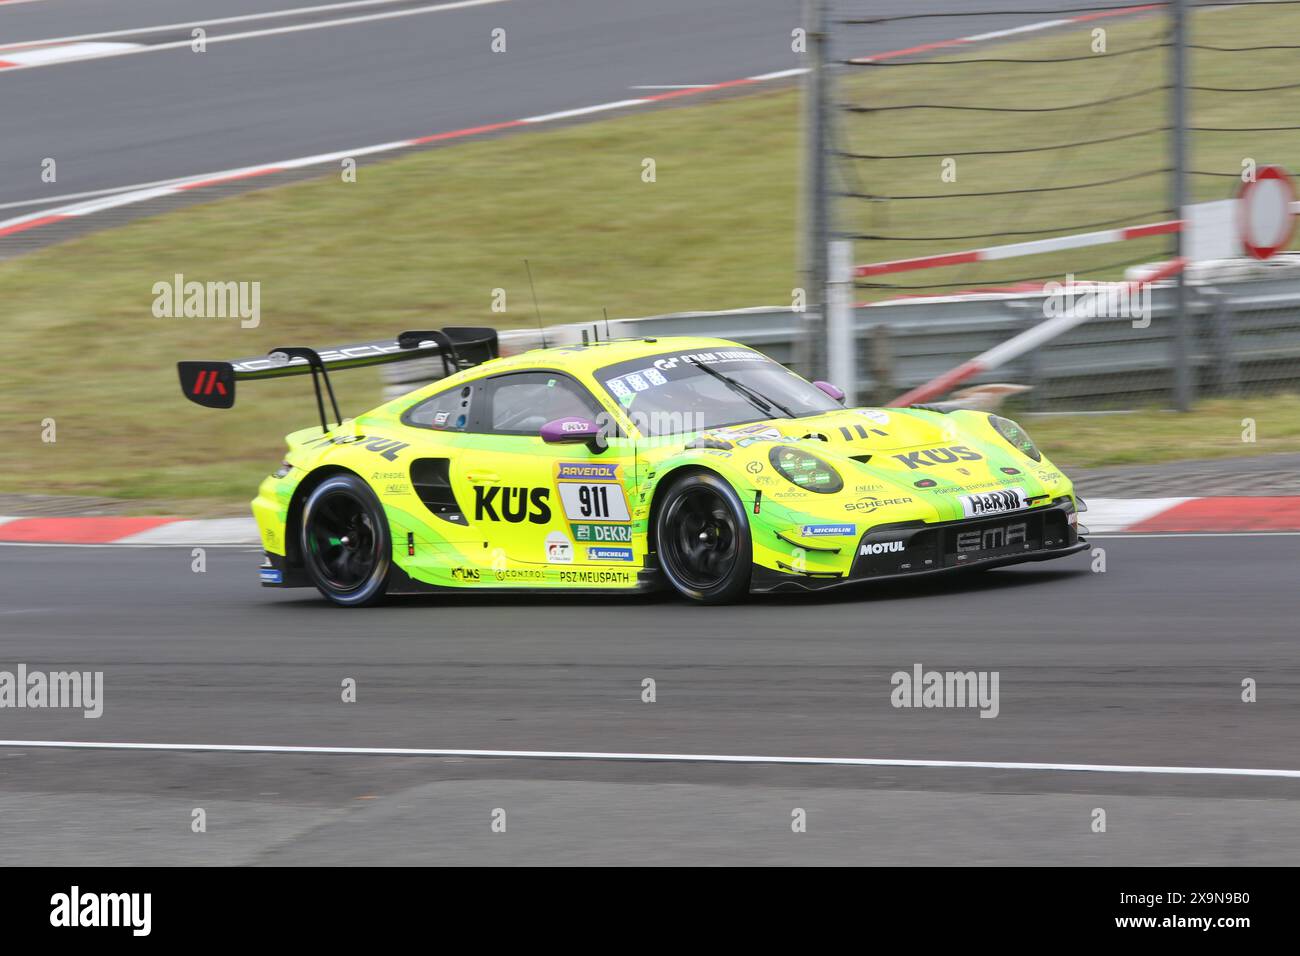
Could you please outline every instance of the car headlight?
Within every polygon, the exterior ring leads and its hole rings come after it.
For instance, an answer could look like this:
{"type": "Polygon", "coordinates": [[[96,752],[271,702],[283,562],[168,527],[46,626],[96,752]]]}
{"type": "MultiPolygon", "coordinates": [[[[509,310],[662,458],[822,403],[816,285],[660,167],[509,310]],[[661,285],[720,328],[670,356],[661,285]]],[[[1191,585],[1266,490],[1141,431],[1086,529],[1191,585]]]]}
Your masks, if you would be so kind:
{"type": "Polygon", "coordinates": [[[843,488],[843,480],[833,467],[816,456],[801,449],[784,446],[777,446],[770,451],[769,458],[772,467],[784,478],[800,488],[822,494],[836,493],[843,488]]]}
{"type": "Polygon", "coordinates": [[[1042,454],[1026,431],[1014,421],[995,415],[989,415],[989,422],[1002,438],[1023,454],[1035,461],[1041,461],[1042,454]]]}

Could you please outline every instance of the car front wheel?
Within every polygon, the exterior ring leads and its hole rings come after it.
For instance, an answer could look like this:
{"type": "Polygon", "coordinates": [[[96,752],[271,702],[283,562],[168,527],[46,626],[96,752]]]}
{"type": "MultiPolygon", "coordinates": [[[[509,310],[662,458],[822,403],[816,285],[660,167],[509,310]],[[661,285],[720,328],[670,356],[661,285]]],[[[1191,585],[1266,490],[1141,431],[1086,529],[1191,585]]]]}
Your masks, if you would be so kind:
{"type": "Polygon", "coordinates": [[[711,473],[695,473],[682,478],[670,487],[657,513],[656,540],[660,565],[666,578],[679,593],[699,603],[718,604],[733,602],[748,592],[752,571],[752,548],[749,524],[744,506],[734,489],[723,478],[711,473]]]}

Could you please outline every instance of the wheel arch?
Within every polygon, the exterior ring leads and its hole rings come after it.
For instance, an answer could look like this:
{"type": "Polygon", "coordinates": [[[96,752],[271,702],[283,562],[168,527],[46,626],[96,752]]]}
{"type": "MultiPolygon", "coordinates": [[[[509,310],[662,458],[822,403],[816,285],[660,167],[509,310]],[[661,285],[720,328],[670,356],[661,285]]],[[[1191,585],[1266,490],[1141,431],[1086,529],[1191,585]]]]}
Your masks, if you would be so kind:
{"type": "Polygon", "coordinates": [[[722,471],[707,466],[696,461],[684,461],[673,466],[665,473],[658,477],[652,495],[647,520],[647,551],[654,554],[657,550],[657,518],[659,510],[668,490],[684,478],[694,474],[710,474],[726,482],[739,494],[734,481],[722,471]]]}
{"type": "Polygon", "coordinates": [[[318,467],[309,472],[299,483],[292,494],[286,516],[284,536],[286,562],[292,567],[305,567],[301,550],[301,517],[306,500],[315,489],[326,480],[340,474],[350,474],[364,481],[364,478],[352,469],[336,464],[326,464],[318,467]]]}

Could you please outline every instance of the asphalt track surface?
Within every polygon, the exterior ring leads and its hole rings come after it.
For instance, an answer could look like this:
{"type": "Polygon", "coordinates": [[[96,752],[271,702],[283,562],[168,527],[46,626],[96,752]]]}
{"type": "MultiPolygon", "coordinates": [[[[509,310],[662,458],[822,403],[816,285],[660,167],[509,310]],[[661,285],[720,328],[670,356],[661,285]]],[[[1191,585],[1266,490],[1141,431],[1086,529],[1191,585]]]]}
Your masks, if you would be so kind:
{"type": "MultiPolygon", "coordinates": [[[[0,72],[0,171],[0,217],[36,211],[64,196],[295,158],[641,96],[633,87],[713,83],[806,65],[790,48],[790,31],[800,24],[800,0],[509,0],[501,3],[212,44],[204,54],[186,48],[0,72]],[[498,55],[489,49],[490,31],[505,28],[508,51],[498,55]],[[41,162],[48,156],[57,161],[58,182],[41,182],[41,162]]],[[[44,0],[0,7],[0,45],[306,7],[301,0],[44,0]]],[[[854,29],[851,53],[860,55],[1044,20],[1042,12],[1005,16],[920,19],[854,29]]],[[[958,9],[952,2],[881,1],[843,5],[844,9],[883,14],[958,9]]],[[[320,20],[321,13],[211,28],[209,37],[320,20]]],[[[1048,10],[1076,5],[1069,0],[997,0],[997,10],[1048,10]]],[[[152,42],[189,36],[184,32],[114,37],[113,42],[152,42]]],[[[336,19],[382,12],[371,8],[338,11],[336,19]]]]}
{"type": "MultiPolygon", "coordinates": [[[[853,590],[810,598],[763,598],[735,608],[694,608],[665,595],[601,600],[556,597],[408,599],[376,610],[335,610],[309,592],[258,588],[253,552],[209,549],[206,573],[192,572],[189,549],[0,547],[2,668],[103,670],[104,716],[57,710],[0,710],[0,739],[855,757],[1275,769],[1300,769],[1296,574],[1300,535],[1259,536],[1102,538],[1107,571],[1095,574],[1091,555],[886,590],[853,590]],[[927,669],[999,671],[999,716],[987,720],[972,709],[894,709],[890,676],[919,662],[927,669]],[[1239,700],[1245,677],[1258,681],[1258,703],[1239,700]],[[357,680],[357,702],[341,701],[343,679],[357,680]],[[641,701],[644,678],[656,680],[656,702],[641,701]]],[[[6,864],[37,863],[825,863],[1292,864],[1300,860],[1300,780],[1257,777],[894,767],[781,766],[568,760],[0,749],[0,856],[6,864]],[[190,833],[191,812],[206,810],[208,832],[190,833]],[[795,807],[808,812],[807,833],[790,831],[795,807]],[[1095,808],[1107,811],[1107,833],[1089,830],[1095,808]],[[495,809],[506,810],[506,833],[490,830],[495,809]]]]}

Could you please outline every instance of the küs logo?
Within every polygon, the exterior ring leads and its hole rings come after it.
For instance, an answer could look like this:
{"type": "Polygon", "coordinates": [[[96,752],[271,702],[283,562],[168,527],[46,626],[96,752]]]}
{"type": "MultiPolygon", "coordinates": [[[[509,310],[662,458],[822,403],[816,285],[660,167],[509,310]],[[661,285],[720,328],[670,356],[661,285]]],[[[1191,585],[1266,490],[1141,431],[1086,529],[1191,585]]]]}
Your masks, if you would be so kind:
{"type": "Polygon", "coordinates": [[[260,282],[186,281],[182,273],[176,273],[172,282],[160,281],[152,284],[153,297],[152,314],[157,318],[240,318],[241,328],[257,328],[260,323],[260,282]]]}
{"type": "Polygon", "coordinates": [[[959,461],[975,461],[982,460],[983,456],[963,444],[893,455],[894,458],[913,470],[923,467],[932,467],[938,465],[955,463],[959,461]]]}
{"type": "Polygon", "coordinates": [[[134,936],[148,936],[151,931],[151,893],[82,893],[78,885],[73,885],[68,893],[56,893],[50,899],[51,908],[50,925],[57,928],[102,927],[130,927],[134,936]]]}
{"type": "Polygon", "coordinates": [[[505,521],[518,524],[526,519],[535,524],[548,524],[552,514],[548,501],[550,490],[541,488],[505,487],[501,486],[485,487],[478,484],[475,488],[475,520],[505,521]]]}

